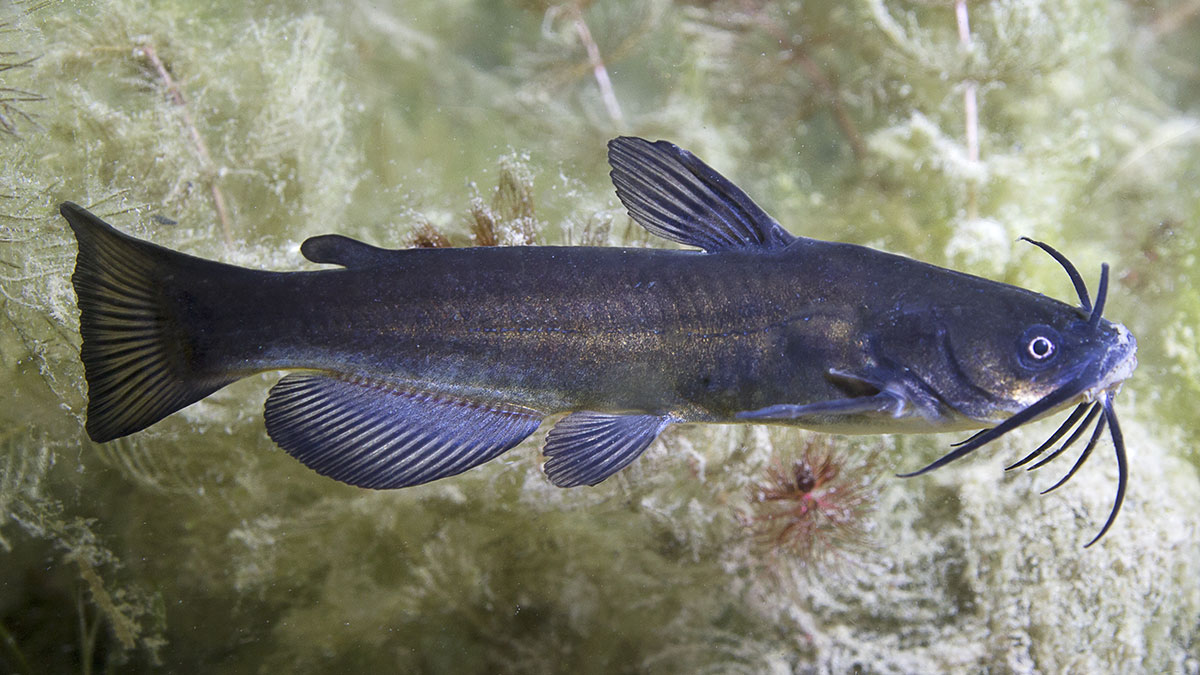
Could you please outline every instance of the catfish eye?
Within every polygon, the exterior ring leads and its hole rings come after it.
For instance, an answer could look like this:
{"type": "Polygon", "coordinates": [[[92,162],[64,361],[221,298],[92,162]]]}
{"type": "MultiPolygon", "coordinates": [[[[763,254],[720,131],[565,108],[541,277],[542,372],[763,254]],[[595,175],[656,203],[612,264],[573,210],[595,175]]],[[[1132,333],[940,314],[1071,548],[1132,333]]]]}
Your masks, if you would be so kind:
{"type": "Polygon", "coordinates": [[[1037,335],[1028,343],[1027,350],[1030,356],[1039,361],[1049,358],[1054,354],[1056,347],[1054,343],[1048,338],[1041,335],[1037,335]]]}
{"type": "Polygon", "coordinates": [[[1052,361],[1057,353],[1060,340],[1059,333],[1049,326],[1041,325],[1034,325],[1026,329],[1021,336],[1019,346],[1019,356],[1021,361],[1026,367],[1035,368],[1045,365],[1052,361]]]}

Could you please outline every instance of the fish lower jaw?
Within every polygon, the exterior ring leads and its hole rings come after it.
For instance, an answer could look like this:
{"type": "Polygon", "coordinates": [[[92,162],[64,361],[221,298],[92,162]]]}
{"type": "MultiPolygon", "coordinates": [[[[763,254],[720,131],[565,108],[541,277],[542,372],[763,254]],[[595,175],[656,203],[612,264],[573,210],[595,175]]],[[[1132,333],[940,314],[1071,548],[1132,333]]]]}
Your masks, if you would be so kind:
{"type": "Polygon", "coordinates": [[[1127,357],[1106,373],[1099,383],[1085,391],[1083,395],[1083,400],[1090,402],[1106,395],[1114,395],[1118,393],[1124,381],[1130,377],[1138,365],[1135,353],[1131,352],[1127,357]]]}

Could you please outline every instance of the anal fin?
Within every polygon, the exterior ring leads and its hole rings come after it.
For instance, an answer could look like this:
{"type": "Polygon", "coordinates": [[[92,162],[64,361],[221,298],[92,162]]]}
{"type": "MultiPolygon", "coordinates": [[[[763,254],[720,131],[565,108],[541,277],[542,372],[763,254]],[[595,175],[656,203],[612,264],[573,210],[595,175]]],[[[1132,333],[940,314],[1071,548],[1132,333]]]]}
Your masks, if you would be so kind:
{"type": "Polygon", "coordinates": [[[314,471],[352,485],[380,490],[412,486],[455,475],[494,458],[520,443],[539,426],[543,413],[513,404],[494,404],[418,391],[411,391],[387,381],[350,376],[310,373],[288,374],[273,387],[266,402],[265,416],[268,434],[282,448],[314,471]]]}
{"type": "Polygon", "coordinates": [[[558,487],[572,487],[582,485],[596,485],[633,462],[666,427],[676,420],[670,416],[609,414],[593,412],[578,412],[569,415],[558,422],[549,433],[543,453],[547,458],[544,469],[551,482],[558,487]]]}

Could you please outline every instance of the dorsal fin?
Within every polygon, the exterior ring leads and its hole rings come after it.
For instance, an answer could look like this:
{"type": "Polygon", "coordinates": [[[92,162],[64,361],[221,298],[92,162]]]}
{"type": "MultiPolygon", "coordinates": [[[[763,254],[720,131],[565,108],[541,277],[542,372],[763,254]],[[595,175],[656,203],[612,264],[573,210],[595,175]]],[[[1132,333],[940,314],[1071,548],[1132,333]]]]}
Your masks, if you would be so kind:
{"type": "Polygon", "coordinates": [[[328,234],[308,238],[302,244],[300,249],[303,256],[310,261],[315,263],[340,265],[344,267],[362,267],[382,264],[392,259],[393,251],[368,244],[345,236],[334,234],[328,234]]]}
{"type": "Polygon", "coordinates": [[[610,174],[618,195],[632,218],[652,233],[681,243],[699,247],[709,252],[734,249],[780,249],[795,239],[735,185],[689,152],[665,141],[652,142],[638,137],[619,137],[608,142],[610,174]]]}

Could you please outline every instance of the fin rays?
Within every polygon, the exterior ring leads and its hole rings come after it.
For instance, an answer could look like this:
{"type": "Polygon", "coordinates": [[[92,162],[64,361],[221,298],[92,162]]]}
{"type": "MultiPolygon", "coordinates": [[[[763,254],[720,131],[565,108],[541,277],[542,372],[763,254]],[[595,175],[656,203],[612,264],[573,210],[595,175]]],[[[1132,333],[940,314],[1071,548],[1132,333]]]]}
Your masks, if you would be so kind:
{"type": "Polygon", "coordinates": [[[669,416],[643,415],[622,415],[591,412],[578,412],[567,416],[558,422],[548,435],[544,454],[548,459],[543,468],[553,484],[562,487],[597,484],[633,462],[665,428],[676,420],[669,416]]]}
{"type": "Polygon", "coordinates": [[[408,487],[455,475],[492,459],[521,442],[539,426],[542,413],[521,406],[485,403],[408,389],[381,380],[333,374],[297,373],[285,377],[272,388],[264,410],[268,433],[278,445],[316,472],[356,486],[379,489],[408,487]]]}
{"type": "Polygon", "coordinates": [[[785,246],[795,239],[736,186],[690,153],[664,141],[653,142],[633,137],[619,137],[609,142],[609,162],[612,167],[611,177],[619,198],[633,219],[652,233],[684,244],[699,247],[709,252],[740,248],[770,249],[785,246]]]}
{"type": "Polygon", "coordinates": [[[73,282],[80,312],[81,355],[89,390],[86,429],[93,441],[104,442],[136,432],[183,407],[216,391],[234,378],[194,371],[187,357],[187,338],[175,324],[164,286],[172,273],[171,265],[187,257],[119,233],[101,219],[73,203],[62,203],[60,211],[72,228],[79,245],[73,282]]]}

